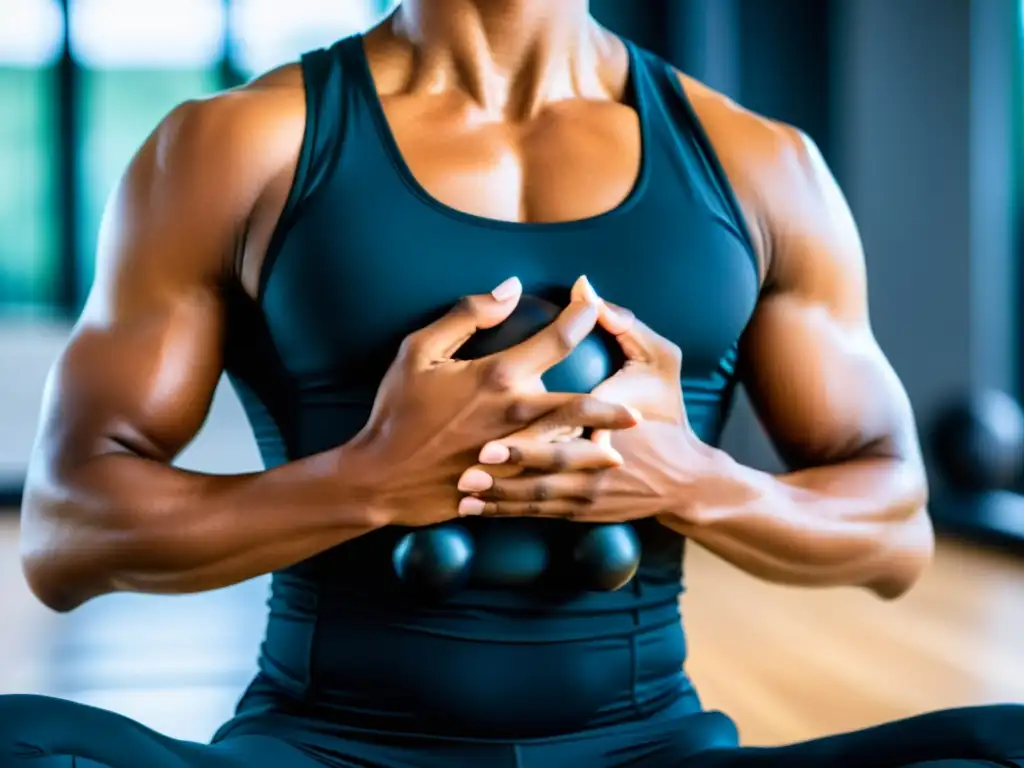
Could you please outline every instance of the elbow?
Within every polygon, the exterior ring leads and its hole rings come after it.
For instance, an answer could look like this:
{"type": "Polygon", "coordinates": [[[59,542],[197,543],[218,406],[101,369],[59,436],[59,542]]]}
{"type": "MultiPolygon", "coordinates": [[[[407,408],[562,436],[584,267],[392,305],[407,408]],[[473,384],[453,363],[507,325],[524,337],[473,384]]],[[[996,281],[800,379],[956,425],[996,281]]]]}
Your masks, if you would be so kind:
{"type": "Polygon", "coordinates": [[[933,527],[926,506],[922,505],[914,509],[894,533],[887,546],[877,576],[867,586],[878,597],[887,601],[893,601],[903,597],[918,583],[934,559],[935,539],[933,527]]]}
{"type": "Polygon", "coordinates": [[[82,593],[82,584],[75,585],[69,575],[66,568],[61,567],[58,553],[47,553],[28,551],[22,551],[22,571],[25,575],[25,580],[36,599],[51,610],[60,613],[69,613],[87,601],[91,597],[82,593]]]}
{"type": "Polygon", "coordinates": [[[46,608],[58,613],[69,613],[84,604],[88,598],[72,590],[69,584],[59,576],[59,569],[47,564],[44,558],[25,554],[22,558],[22,570],[31,592],[46,608]]]}
{"type": "Polygon", "coordinates": [[[95,563],[89,558],[83,558],[75,554],[74,542],[78,537],[66,530],[50,504],[42,503],[37,492],[27,489],[21,515],[20,538],[20,554],[22,573],[31,592],[46,607],[58,613],[68,613],[102,592],[95,589],[95,563]]]}

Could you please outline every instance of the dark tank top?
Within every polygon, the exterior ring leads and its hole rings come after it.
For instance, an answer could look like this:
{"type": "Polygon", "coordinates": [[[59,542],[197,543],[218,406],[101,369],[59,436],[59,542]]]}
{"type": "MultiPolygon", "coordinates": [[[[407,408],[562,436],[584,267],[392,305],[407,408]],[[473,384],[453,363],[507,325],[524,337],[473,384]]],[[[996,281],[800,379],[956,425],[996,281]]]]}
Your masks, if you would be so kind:
{"type": "MultiPolygon", "coordinates": [[[[308,116],[297,174],[265,262],[257,302],[239,300],[230,312],[226,362],[269,468],[348,442],[366,423],[376,390],[402,339],[466,294],[486,292],[511,275],[520,277],[528,294],[566,288],[582,273],[609,299],[628,308],[684,350],[683,388],[689,419],[700,439],[718,442],[734,388],[737,344],[758,299],[758,266],[735,200],[675,73],[663,60],[630,44],[629,104],[640,114],[642,166],[629,197],[608,213],[565,223],[508,223],[459,212],[434,199],[418,184],[400,155],[373,84],[361,37],[356,36],[302,57],[308,116]]],[[[645,718],[687,699],[700,707],[682,667],[687,654],[679,607],[684,539],[651,520],[635,524],[645,549],[638,575],[627,587],[612,593],[587,592],[554,598],[536,590],[467,590],[444,603],[423,603],[404,594],[393,572],[391,553],[400,531],[379,529],[274,575],[258,681],[260,709],[299,706],[312,716],[372,729],[497,738],[541,737],[645,718]]]]}

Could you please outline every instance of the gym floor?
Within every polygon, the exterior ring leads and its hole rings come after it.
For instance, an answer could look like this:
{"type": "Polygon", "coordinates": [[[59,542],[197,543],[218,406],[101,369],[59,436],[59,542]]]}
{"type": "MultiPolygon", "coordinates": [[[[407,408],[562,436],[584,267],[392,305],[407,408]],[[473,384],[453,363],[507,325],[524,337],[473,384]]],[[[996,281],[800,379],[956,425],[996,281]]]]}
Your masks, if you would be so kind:
{"type": "MultiPolygon", "coordinates": [[[[958,543],[942,541],[934,567],[913,593],[897,603],[885,603],[851,590],[803,591],[760,584],[694,547],[688,562],[689,592],[683,603],[691,639],[691,672],[708,706],[727,711],[738,721],[746,744],[777,744],[860,727],[937,708],[1024,699],[1024,562],[958,543]]],[[[26,590],[17,562],[16,516],[0,516],[0,592],[4,617],[0,627],[0,692],[52,693],[121,712],[178,738],[207,739],[231,709],[251,673],[262,628],[266,584],[261,580],[211,594],[178,598],[118,596],[98,600],[69,615],[57,616],[43,609],[26,590]]]]}

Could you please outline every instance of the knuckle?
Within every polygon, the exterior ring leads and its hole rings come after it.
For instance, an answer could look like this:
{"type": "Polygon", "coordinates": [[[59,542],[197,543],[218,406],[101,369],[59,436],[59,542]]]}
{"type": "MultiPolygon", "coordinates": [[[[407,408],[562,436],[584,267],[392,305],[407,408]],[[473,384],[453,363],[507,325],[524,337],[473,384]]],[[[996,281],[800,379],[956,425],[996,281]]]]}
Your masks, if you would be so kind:
{"type": "Polygon", "coordinates": [[[576,425],[586,420],[592,416],[597,402],[594,398],[587,396],[581,396],[573,399],[566,407],[564,413],[566,420],[572,425],[576,425]]]}
{"type": "Polygon", "coordinates": [[[422,352],[425,342],[424,333],[420,330],[411,333],[404,337],[401,343],[399,351],[399,357],[404,358],[416,357],[422,352]]]}
{"type": "Polygon", "coordinates": [[[581,486],[580,499],[588,505],[592,505],[596,501],[599,494],[599,480],[597,474],[591,474],[581,486]]]}
{"type": "Polygon", "coordinates": [[[546,501],[550,499],[552,494],[550,484],[544,480],[540,480],[534,485],[533,499],[536,501],[546,501]]]}
{"type": "Polygon", "coordinates": [[[563,472],[570,466],[571,462],[569,452],[564,446],[556,446],[552,451],[550,459],[550,467],[553,472],[563,472]]]}
{"type": "Polygon", "coordinates": [[[507,446],[509,451],[509,463],[514,464],[523,464],[527,457],[524,454],[523,450],[517,445],[512,444],[507,446]]]}
{"type": "MultiPolygon", "coordinates": [[[[509,405],[506,411],[505,418],[506,422],[511,425],[520,426],[531,423],[533,419],[533,410],[528,402],[521,400],[516,400],[509,405]]],[[[514,448],[510,446],[510,451],[515,451],[519,448],[514,448]]],[[[522,457],[521,451],[519,456],[522,457]]]]}
{"type": "Polygon", "coordinates": [[[678,364],[682,362],[683,355],[681,347],[677,344],[664,338],[662,344],[662,350],[667,359],[672,362],[678,364]]]}
{"type": "Polygon", "coordinates": [[[511,392],[516,386],[516,372],[514,368],[507,360],[499,359],[490,361],[484,366],[483,377],[485,386],[493,391],[500,392],[511,392]]]}
{"type": "Polygon", "coordinates": [[[464,295],[458,300],[454,306],[453,311],[460,314],[471,316],[475,316],[479,313],[480,301],[478,296],[474,295],[464,295]]]}

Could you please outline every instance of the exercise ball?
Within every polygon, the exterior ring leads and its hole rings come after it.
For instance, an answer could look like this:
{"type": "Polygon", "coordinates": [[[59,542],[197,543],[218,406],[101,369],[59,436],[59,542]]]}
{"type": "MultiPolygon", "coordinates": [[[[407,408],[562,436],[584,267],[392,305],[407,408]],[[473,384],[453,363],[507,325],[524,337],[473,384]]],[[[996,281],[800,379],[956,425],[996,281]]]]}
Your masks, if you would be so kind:
{"type": "MultiPolygon", "coordinates": [[[[621,353],[613,337],[601,328],[596,329],[575,347],[568,356],[545,372],[541,378],[548,391],[584,394],[591,391],[621,365],[621,353]]],[[[552,323],[562,311],[558,305],[537,296],[523,295],[513,313],[502,323],[492,328],[479,330],[457,351],[456,358],[467,360],[477,359],[499,352],[523,342],[552,323]]]]}
{"type": "Polygon", "coordinates": [[[409,532],[400,539],[393,551],[393,564],[395,572],[408,591],[427,596],[438,598],[447,596],[465,586],[469,578],[475,554],[475,544],[473,538],[463,526],[453,523],[447,523],[409,532]]]}
{"type": "MultiPolygon", "coordinates": [[[[523,587],[539,581],[552,565],[552,521],[523,518],[517,519],[467,521],[465,526],[445,524],[409,533],[400,540],[393,553],[394,568],[402,582],[414,590],[435,596],[447,596],[470,583],[492,587],[523,587]]],[[[630,525],[572,525],[569,545],[571,566],[580,568],[576,581],[593,590],[616,590],[633,578],[640,560],[640,541],[630,525]]],[[[599,327],[575,347],[567,357],[542,374],[542,381],[548,391],[587,394],[622,365],[623,356],[614,337],[599,327]]],[[[540,297],[523,294],[515,310],[502,324],[476,332],[457,352],[455,357],[466,360],[478,359],[518,345],[551,324],[562,311],[559,305],[540,297]]]]}
{"type": "Polygon", "coordinates": [[[474,530],[476,550],[471,577],[473,583],[481,586],[500,587],[522,587],[537,583],[548,570],[551,560],[549,541],[542,521],[528,518],[513,518],[498,520],[482,520],[474,530]]]}
{"type": "Polygon", "coordinates": [[[984,390],[971,394],[943,410],[935,422],[931,440],[935,464],[944,480],[955,490],[978,492],[1014,489],[1021,478],[1024,467],[1024,412],[1018,402],[1004,392],[996,390],[984,390]]]}
{"type": "MultiPolygon", "coordinates": [[[[568,533],[572,580],[589,590],[617,590],[630,581],[638,569],[641,549],[638,537],[630,525],[571,524],[568,533]]],[[[490,529],[486,546],[482,546],[481,536],[477,540],[479,551],[474,570],[483,577],[507,584],[528,584],[539,578],[541,564],[548,568],[548,548],[542,546],[553,539],[544,535],[552,526],[541,526],[530,520],[501,520],[500,528],[490,529]]],[[[563,360],[544,373],[541,377],[547,391],[588,394],[622,365],[624,360],[620,347],[612,335],[598,327],[563,360]]],[[[477,359],[503,350],[520,343],[550,325],[562,311],[558,304],[527,293],[507,320],[494,328],[478,331],[456,354],[461,359],[477,359]]]]}
{"type": "Polygon", "coordinates": [[[575,572],[579,581],[585,589],[593,591],[615,591],[629,583],[638,570],[641,553],[641,543],[633,526],[626,524],[605,524],[601,525],[589,525],[577,538],[572,553],[575,572]]]}

